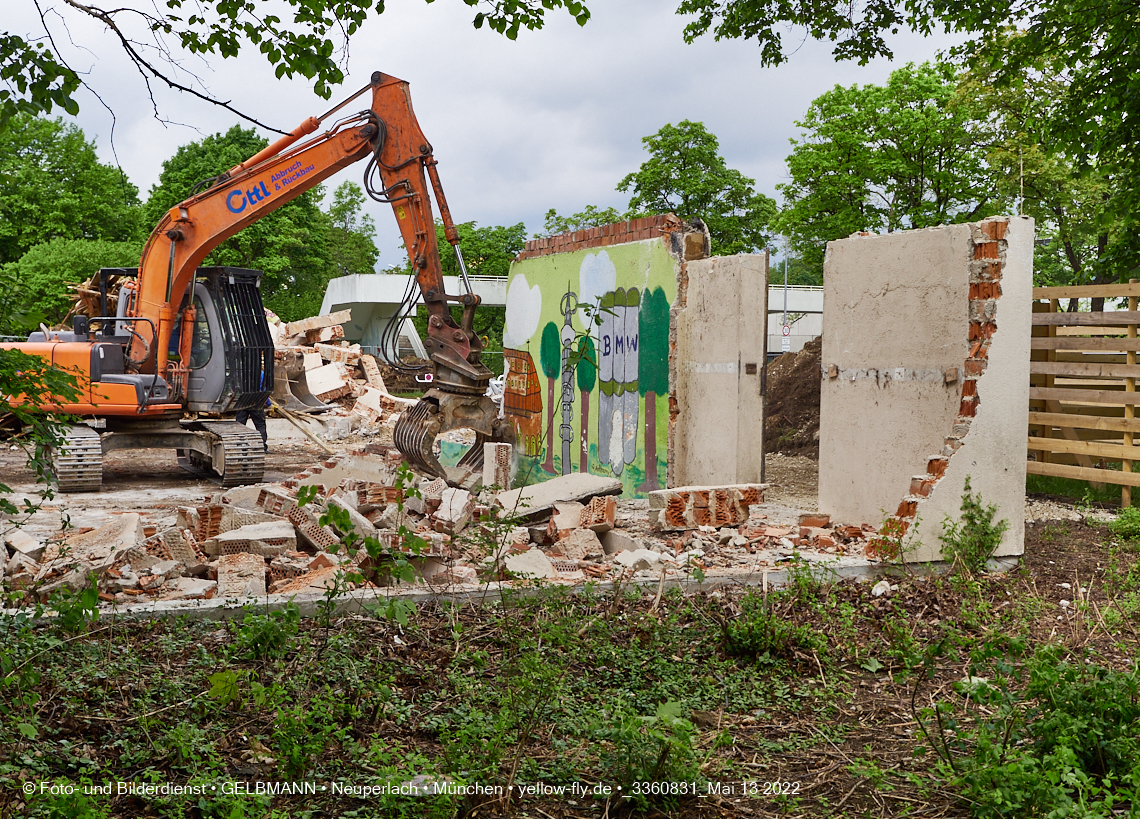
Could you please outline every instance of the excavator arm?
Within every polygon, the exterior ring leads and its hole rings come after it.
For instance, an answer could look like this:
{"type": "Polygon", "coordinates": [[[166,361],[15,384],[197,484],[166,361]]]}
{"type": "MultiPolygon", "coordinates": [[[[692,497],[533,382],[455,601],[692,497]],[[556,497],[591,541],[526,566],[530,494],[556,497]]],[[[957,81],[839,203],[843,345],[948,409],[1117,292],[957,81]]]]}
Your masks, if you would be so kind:
{"type": "Polygon", "coordinates": [[[319,118],[308,118],[294,131],[216,179],[209,188],[172,208],[151,234],[142,254],[136,295],[127,315],[150,320],[156,328],[153,344],[139,333],[131,341],[127,357],[142,371],[164,374],[176,394],[185,395],[188,373],[186,344],[177,360],[167,360],[173,329],[182,321],[184,339],[188,337],[193,309],[179,311],[199,265],[219,243],[351,164],[370,157],[383,184],[378,198],[391,204],[429,315],[427,348],[435,373],[434,388],[401,418],[396,430],[397,446],[413,464],[456,485],[472,485],[481,473],[484,441],[513,441],[513,427],[498,415],[498,407],[484,394],[492,374],[481,361],[482,345],[472,326],[479,300],[470,290],[465,268],[462,275],[467,292],[459,296],[446,294],[428,185],[438,204],[447,239],[458,249],[458,236],[444,197],[431,147],[414,116],[407,82],[376,72],[369,85],[319,118]],[[443,468],[433,451],[436,435],[458,427],[475,430],[476,443],[456,468],[443,468]],[[371,107],[336,120],[328,131],[297,144],[355,98],[371,93],[371,107]],[[462,320],[457,324],[450,314],[450,303],[463,305],[462,320]]]}

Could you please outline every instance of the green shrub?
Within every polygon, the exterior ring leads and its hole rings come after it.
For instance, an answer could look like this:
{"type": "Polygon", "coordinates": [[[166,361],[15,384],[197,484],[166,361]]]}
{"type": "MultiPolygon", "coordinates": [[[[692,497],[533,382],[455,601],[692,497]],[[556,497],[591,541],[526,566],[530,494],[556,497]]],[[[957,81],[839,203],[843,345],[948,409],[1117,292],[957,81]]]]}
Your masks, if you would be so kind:
{"type": "Polygon", "coordinates": [[[730,654],[746,657],[761,662],[774,662],[779,659],[793,660],[797,652],[809,653],[826,650],[826,638],[809,627],[797,626],[771,612],[762,596],[751,592],[741,600],[742,612],[736,620],[727,623],[724,628],[726,647],[730,654]]]}
{"type": "Polygon", "coordinates": [[[1109,523],[1109,528],[1112,533],[1123,540],[1135,540],[1140,539],[1140,508],[1131,506],[1121,509],[1115,520],[1109,523]]]}
{"type": "Polygon", "coordinates": [[[948,517],[944,520],[943,533],[940,538],[944,546],[944,551],[950,560],[972,574],[981,572],[1000,544],[1002,538],[1010,523],[1006,520],[995,523],[994,518],[997,512],[997,506],[993,504],[984,507],[980,493],[976,495],[971,492],[970,477],[966,477],[961,507],[962,515],[960,521],[951,521],[948,517]]]}

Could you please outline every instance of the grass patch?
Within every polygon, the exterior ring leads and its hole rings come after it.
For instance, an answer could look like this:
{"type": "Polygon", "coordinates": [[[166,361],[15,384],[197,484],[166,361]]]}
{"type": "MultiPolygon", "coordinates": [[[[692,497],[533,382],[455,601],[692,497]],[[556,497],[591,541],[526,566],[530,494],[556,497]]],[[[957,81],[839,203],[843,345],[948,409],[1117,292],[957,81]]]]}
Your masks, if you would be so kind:
{"type": "Polygon", "coordinates": [[[1088,482],[1066,478],[1029,474],[1026,478],[1026,492],[1032,494],[1047,494],[1069,499],[1075,503],[1098,503],[1119,506],[1121,498],[1120,486],[1108,484],[1102,489],[1094,489],[1088,482]]]}

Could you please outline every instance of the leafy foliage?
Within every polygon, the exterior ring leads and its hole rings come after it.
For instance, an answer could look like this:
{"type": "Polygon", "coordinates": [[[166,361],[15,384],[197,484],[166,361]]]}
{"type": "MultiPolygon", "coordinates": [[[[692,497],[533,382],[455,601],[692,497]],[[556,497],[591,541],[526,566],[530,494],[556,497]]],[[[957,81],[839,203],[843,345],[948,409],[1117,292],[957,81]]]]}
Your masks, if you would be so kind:
{"type": "Polygon", "coordinates": [[[793,250],[812,266],[820,265],[826,243],[860,231],[886,232],[966,221],[1002,205],[992,197],[993,180],[968,126],[970,110],[952,104],[956,83],[953,69],[949,65],[925,63],[917,67],[912,64],[893,72],[885,86],[837,87],[814,100],[799,125],[805,132],[787,160],[792,182],[778,186],[787,201],[774,225],[790,237],[793,250]]]}
{"type": "MultiPolygon", "coordinates": [[[[349,40],[369,18],[384,13],[384,3],[370,0],[288,0],[280,5],[261,0],[202,0],[192,3],[181,0],[163,0],[148,8],[70,3],[61,6],[42,20],[47,36],[70,36],[72,30],[83,27],[85,15],[110,31],[149,87],[152,79],[239,113],[233,107],[202,90],[179,56],[179,50],[203,57],[235,58],[245,49],[257,49],[279,78],[300,76],[312,81],[315,92],[326,99],[343,80],[349,40]]],[[[14,113],[48,113],[57,106],[74,115],[80,107],[74,96],[81,82],[75,72],[50,50],[13,35],[0,35],[0,77],[9,87],[0,91],[0,129],[14,113]]],[[[514,41],[522,29],[535,30],[543,27],[547,10],[562,8],[583,26],[591,14],[579,0],[511,0],[505,3],[464,0],[466,5],[480,7],[473,19],[474,28],[486,27],[514,41]]]]}
{"type": "Polygon", "coordinates": [[[677,13],[696,15],[684,31],[688,42],[710,31],[719,39],[756,39],[764,65],[776,65],[787,59],[783,37],[787,24],[804,29],[810,37],[835,41],[835,57],[866,62],[877,56],[893,56],[885,37],[905,26],[927,35],[936,28],[976,35],[958,50],[959,58],[998,85],[1015,84],[1028,71],[1046,78],[1064,78],[1064,84],[1051,105],[1029,112],[1032,126],[1040,135],[1039,143],[1072,158],[1078,168],[1116,179],[1111,206],[1123,223],[1116,242],[1106,249],[1103,260],[1122,280],[1140,261],[1140,232],[1135,229],[1140,203],[1140,102],[1133,78],[1140,76],[1140,49],[1136,48],[1135,6],[1128,0],[1110,0],[1092,5],[1074,0],[1032,4],[1020,2],[974,3],[949,0],[923,4],[902,0],[872,0],[855,6],[845,2],[803,4],[782,0],[682,0],[677,13]],[[1019,36],[1009,37],[1009,31],[1020,29],[1019,36]]]}
{"type": "Polygon", "coordinates": [[[138,267],[143,244],[135,241],[121,242],[101,240],[58,238],[31,248],[18,261],[5,266],[23,289],[23,297],[36,306],[38,312],[33,323],[45,321],[52,325],[60,322],[72,304],[69,294],[74,291],[74,285],[85,281],[104,267],[138,267]]]}
{"type": "Polygon", "coordinates": [[[1113,534],[1125,540],[1135,540],[1140,539],[1140,507],[1130,506],[1121,509],[1114,520],[1109,523],[1109,527],[1113,534]]]}
{"type": "Polygon", "coordinates": [[[340,184],[333,193],[333,199],[328,211],[329,225],[329,252],[335,275],[368,274],[373,273],[380,254],[374,240],[375,224],[370,215],[361,212],[366,196],[360,186],[350,181],[340,184]]]}
{"type": "Polygon", "coordinates": [[[556,209],[549,209],[545,215],[543,230],[535,234],[535,238],[542,238],[614,223],[627,219],[635,218],[636,214],[632,212],[621,213],[613,207],[599,208],[593,205],[588,205],[581,211],[568,216],[561,216],[556,209]]]}
{"type": "Polygon", "coordinates": [[[676,125],[666,124],[655,134],[642,139],[651,157],[637,171],[624,177],[617,187],[617,191],[632,192],[629,210],[656,213],[672,212],[684,219],[701,219],[710,231],[713,255],[729,255],[763,249],[769,241],[768,226],[776,211],[775,201],[753,190],[754,181],[727,166],[719,151],[719,141],[702,123],[685,120],[676,125]]]}
{"type": "Polygon", "coordinates": [[[0,263],[14,262],[32,247],[56,238],[125,241],[138,239],[138,192],[122,171],[99,162],[93,145],[77,127],[62,121],[20,114],[12,119],[7,129],[0,130],[0,263]]]}
{"type": "Polygon", "coordinates": [[[73,375],[50,365],[41,358],[10,349],[0,349],[0,416],[11,414],[21,427],[21,433],[15,440],[27,455],[27,465],[35,474],[37,483],[41,485],[39,504],[26,499],[19,506],[6,496],[13,492],[9,486],[0,483],[0,514],[10,517],[3,529],[18,526],[21,518],[33,514],[42,503],[55,497],[52,488],[54,480],[51,470],[51,452],[60,446],[70,425],[68,417],[39,409],[52,396],[57,396],[65,401],[75,401],[79,396],[76,379],[73,375]]]}
{"type": "Polygon", "coordinates": [[[987,561],[992,557],[1010,524],[1007,520],[993,521],[998,509],[994,503],[984,507],[981,495],[972,493],[968,475],[965,481],[961,507],[962,518],[957,521],[945,520],[943,533],[940,538],[950,559],[959,564],[972,574],[983,570],[987,561]]]}

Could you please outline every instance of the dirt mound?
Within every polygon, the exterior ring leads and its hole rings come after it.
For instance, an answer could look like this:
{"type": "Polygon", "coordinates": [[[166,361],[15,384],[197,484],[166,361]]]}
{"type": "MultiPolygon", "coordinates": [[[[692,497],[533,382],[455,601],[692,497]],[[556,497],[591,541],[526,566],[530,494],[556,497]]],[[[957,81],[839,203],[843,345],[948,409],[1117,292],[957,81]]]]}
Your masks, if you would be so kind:
{"type": "Polygon", "coordinates": [[[431,365],[429,361],[408,356],[401,359],[404,365],[424,368],[415,373],[396,369],[386,362],[378,360],[385,385],[391,394],[422,393],[430,388],[430,384],[416,382],[416,376],[432,373],[431,365]]]}
{"type": "Polygon", "coordinates": [[[798,352],[782,354],[767,365],[766,397],[767,403],[764,436],[766,452],[780,452],[818,458],[818,438],[820,422],[820,385],[821,337],[817,337],[798,352]]]}

